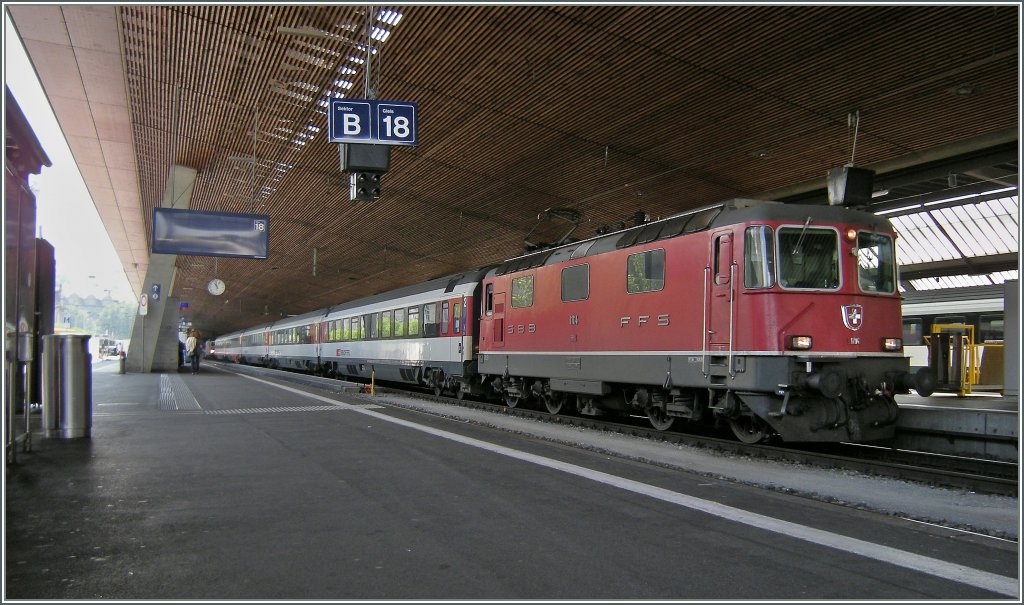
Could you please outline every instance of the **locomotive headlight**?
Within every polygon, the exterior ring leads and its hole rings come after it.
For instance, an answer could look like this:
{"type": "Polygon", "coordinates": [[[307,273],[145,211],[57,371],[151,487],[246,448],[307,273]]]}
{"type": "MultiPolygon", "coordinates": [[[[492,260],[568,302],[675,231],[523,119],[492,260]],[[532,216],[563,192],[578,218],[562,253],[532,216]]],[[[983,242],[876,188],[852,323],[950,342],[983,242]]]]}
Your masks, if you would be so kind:
{"type": "Polygon", "coordinates": [[[883,349],[886,351],[898,351],[902,349],[902,338],[885,338],[883,341],[883,349]]]}
{"type": "Polygon", "coordinates": [[[790,336],[788,344],[788,348],[792,350],[808,350],[812,348],[812,336],[790,336]]]}

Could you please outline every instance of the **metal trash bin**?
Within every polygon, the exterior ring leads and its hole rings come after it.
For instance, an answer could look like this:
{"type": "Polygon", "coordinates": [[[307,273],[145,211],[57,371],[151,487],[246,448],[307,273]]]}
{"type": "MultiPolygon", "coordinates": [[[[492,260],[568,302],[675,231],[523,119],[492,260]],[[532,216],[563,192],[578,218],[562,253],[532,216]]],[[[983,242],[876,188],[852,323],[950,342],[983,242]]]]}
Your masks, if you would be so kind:
{"type": "Polygon", "coordinates": [[[92,412],[91,355],[88,350],[89,335],[70,335],[43,335],[41,379],[42,421],[44,434],[48,438],[61,438],[66,439],[91,438],[92,412]]]}

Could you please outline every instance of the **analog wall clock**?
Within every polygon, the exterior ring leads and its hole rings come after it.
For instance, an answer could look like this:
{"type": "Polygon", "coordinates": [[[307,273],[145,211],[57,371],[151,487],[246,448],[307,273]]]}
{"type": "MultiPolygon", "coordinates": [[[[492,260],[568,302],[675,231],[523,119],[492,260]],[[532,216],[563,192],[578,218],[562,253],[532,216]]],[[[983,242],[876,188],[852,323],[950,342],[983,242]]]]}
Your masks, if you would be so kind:
{"type": "Polygon", "coordinates": [[[208,292],[214,296],[218,296],[224,293],[226,289],[225,283],[221,279],[215,278],[208,282],[207,287],[208,292]]]}

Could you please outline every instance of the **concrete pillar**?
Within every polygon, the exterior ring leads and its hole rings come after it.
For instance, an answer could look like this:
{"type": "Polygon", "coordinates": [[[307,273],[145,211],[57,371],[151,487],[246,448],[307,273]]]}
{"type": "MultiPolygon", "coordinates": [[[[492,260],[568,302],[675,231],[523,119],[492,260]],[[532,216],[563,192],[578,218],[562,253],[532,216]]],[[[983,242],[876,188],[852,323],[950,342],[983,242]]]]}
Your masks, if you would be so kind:
{"type": "MultiPolygon", "coordinates": [[[[143,285],[143,296],[147,296],[148,311],[146,315],[136,315],[126,359],[126,371],[131,372],[172,372],[178,369],[178,313],[179,299],[171,297],[175,280],[177,255],[151,254],[146,276],[143,285]],[[154,297],[156,284],[159,290],[159,297],[154,297]]],[[[166,208],[189,209],[197,174],[194,168],[175,165],[170,172],[162,205],[166,208]]]]}

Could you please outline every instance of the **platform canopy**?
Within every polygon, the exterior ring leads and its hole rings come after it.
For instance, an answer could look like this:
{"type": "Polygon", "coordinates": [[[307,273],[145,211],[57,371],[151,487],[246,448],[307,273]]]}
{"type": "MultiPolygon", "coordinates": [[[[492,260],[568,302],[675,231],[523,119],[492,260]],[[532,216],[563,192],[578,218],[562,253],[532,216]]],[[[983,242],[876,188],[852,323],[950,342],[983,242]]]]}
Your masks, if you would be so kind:
{"type": "MultiPolygon", "coordinates": [[[[267,260],[178,256],[173,296],[188,302],[189,319],[209,333],[228,331],[501,260],[566,236],[582,239],[644,213],[657,218],[736,196],[824,204],[826,172],[850,162],[877,172],[872,209],[908,218],[911,205],[966,195],[1017,199],[1020,72],[1020,6],[1016,4],[872,5],[442,5],[6,4],[132,285],[140,293],[149,263],[153,209],[162,203],[172,165],[198,170],[190,208],[200,211],[250,213],[270,216],[270,250],[267,260]],[[417,103],[418,145],[395,147],[376,202],[352,202],[336,144],[327,142],[327,108],[332,98],[376,98],[417,103]],[[208,294],[207,285],[215,277],[227,283],[224,295],[208,294]]],[[[967,274],[1016,270],[1016,253],[1001,248],[984,262],[922,257],[919,276],[938,269],[967,274]]]]}

